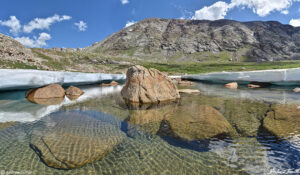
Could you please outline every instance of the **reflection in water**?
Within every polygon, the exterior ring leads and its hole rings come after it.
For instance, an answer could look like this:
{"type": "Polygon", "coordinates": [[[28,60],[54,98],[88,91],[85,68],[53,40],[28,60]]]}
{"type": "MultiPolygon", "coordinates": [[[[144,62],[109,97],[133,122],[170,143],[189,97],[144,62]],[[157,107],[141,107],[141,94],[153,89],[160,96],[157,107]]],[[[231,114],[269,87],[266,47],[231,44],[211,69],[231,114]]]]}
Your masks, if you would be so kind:
{"type": "MultiPolygon", "coordinates": [[[[57,105],[43,106],[45,105],[38,105],[28,102],[25,98],[25,91],[21,92],[17,92],[17,96],[12,92],[10,96],[7,92],[5,96],[0,96],[4,98],[0,100],[0,122],[18,121],[21,122],[30,122],[35,121],[59,109],[63,106],[66,106],[82,102],[87,101],[94,98],[100,98],[105,95],[121,91],[122,86],[117,86],[113,87],[106,87],[102,88],[98,87],[81,87],[85,92],[84,94],[75,100],[71,100],[66,97],[61,104],[57,105]],[[16,99],[12,98],[16,96],[16,99]]],[[[45,103],[49,103],[48,100],[42,101],[45,103]]]]}
{"type": "Polygon", "coordinates": [[[27,98],[27,100],[33,103],[43,105],[49,106],[50,105],[60,105],[64,100],[64,98],[51,98],[43,99],[31,98],[27,98]]]}
{"type": "Polygon", "coordinates": [[[0,121],[37,121],[13,125],[0,131],[0,169],[9,170],[31,170],[35,174],[42,172],[46,174],[106,174],[268,174],[273,169],[285,170],[289,169],[294,170],[300,168],[299,123],[298,105],[299,95],[291,93],[290,89],[255,89],[241,88],[235,91],[220,86],[195,83],[194,88],[199,88],[201,93],[197,95],[183,94],[179,101],[172,104],[140,106],[127,106],[119,93],[121,86],[104,88],[100,87],[83,88],[86,94],[73,101],[66,97],[61,105],[42,106],[26,102],[22,99],[6,98],[0,100],[0,121]],[[104,145],[110,147],[106,153],[102,155],[104,145]],[[55,169],[51,167],[68,169],[78,167],[67,171],[55,169]],[[49,115],[52,111],[60,111],[49,115]],[[26,111],[31,117],[26,117],[26,111]],[[101,145],[100,149],[97,145],[101,145]]]}

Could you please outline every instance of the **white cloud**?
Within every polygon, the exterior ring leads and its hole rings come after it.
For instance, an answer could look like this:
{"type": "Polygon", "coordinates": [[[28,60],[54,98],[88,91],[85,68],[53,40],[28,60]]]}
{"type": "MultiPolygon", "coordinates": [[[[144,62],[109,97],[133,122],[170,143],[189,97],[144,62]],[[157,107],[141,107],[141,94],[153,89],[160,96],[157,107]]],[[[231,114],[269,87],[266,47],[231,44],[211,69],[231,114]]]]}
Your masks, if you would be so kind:
{"type": "Polygon", "coordinates": [[[289,11],[288,10],[284,10],[280,12],[285,15],[289,14],[289,11]]]}
{"type": "Polygon", "coordinates": [[[298,1],[296,0],[232,0],[231,2],[232,6],[245,6],[251,9],[252,9],[252,11],[262,17],[263,17],[269,14],[274,11],[278,11],[280,12],[284,11],[292,5],[293,1],[298,1]]]}
{"type": "Polygon", "coordinates": [[[225,2],[221,1],[219,1],[210,6],[204,6],[202,9],[195,11],[194,17],[193,15],[192,19],[201,20],[205,19],[209,20],[213,20],[224,19],[230,7],[230,5],[225,2]]]}
{"type": "Polygon", "coordinates": [[[1,21],[0,19],[0,25],[9,27],[10,28],[9,32],[15,35],[16,35],[20,32],[21,26],[20,21],[15,17],[17,16],[10,16],[10,20],[5,21],[1,21]]]}
{"type": "Polygon", "coordinates": [[[300,27],[300,19],[291,19],[289,23],[291,25],[295,27],[300,27]]]}
{"type": "Polygon", "coordinates": [[[212,20],[223,19],[227,14],[227,12],[233,8],[238,7],[242,9],[247,8],[251,9],[253,12],[261,17],[268,15],[272,12],[277,11],[283,14],[287,14],[289,13],[288,8],[295,2],[299,2],[300,0],[231,0],[230,4],[222,1],[219,1],[215,3],[210,6],[205,6],[199,10],[195,11],[194,15],[191,19],[205,19],[212,20]]]}
{"type": "Polygon", "coordinates": [[[121,0],[121,3],[124,5],[129,3],[129,0],[121,0]]]}
{"type": "Polygon", "coordinates": [[[49,30],[51,25],[57,22],[60,22],[66,20],[70,20],[71,18],[71,17],[66,15],[60,16],[56,14],[54,16],[46,18],[36,18],[28,23],[29,24],[24,25],[23,30],[26,33],[31,33],[33,30],[38,29],[42,30],[43,29],[47,29],[49,30]]]}
{"type": "Polygon", "coordinates": [[[19,42],[28,47],[38,47],[47,46],[46,41],[51,39],[51,38],[50,34],[46,33],[40,33],[38,38],[34,37],[34,39],[28,38],[30,37],[18,37],[14,39],[18,41],[19,41],[19,42]]]}
{"type": "Polygon", "coordinates": [[[136,21],[127,21],[126,26],[125,24],[125,28],[130,26],[136,23],[136,21]]]}
{"type": "Polygon", "coordinates": [[[83,21],[79,21],[78,23],[74,23],[75,26],[77,26],[79,31],[86,31],[87,27],[87,23],[86,23],[83,21]]]}

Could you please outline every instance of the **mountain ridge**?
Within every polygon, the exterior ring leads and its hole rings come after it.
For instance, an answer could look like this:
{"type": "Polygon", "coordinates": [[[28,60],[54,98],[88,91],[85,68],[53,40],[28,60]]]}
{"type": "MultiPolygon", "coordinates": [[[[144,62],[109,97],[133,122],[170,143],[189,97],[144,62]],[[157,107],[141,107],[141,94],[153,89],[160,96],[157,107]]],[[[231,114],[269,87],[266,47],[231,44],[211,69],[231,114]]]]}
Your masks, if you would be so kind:
{"type": "Polygon", "coordinates": [[[241,22],[223,19],[214,21],[204,20],[190,20],[174,19],[150,18],[141,21],[133,25],[123,29],[109,36],[105,39],[90,46],[84,49],[87,51],[94,52],[103,52],[111,55],[125,56],[127,53],[128,57],[139,58],[139,57],[149,59],[153,58],[158,60],[165,60],[170,61],[174,57],[180,57],[176,61],[207,61],[206,57],[218,56],[219,53],[227,54],[226,59],[230,59],[240,61],[265,61],[288,60],[300,59],[300,28],[289,25],[283,24],[277,21],[255,21],[241,22]],[[206,53],[207,51],[213,54],[206,53]]]}

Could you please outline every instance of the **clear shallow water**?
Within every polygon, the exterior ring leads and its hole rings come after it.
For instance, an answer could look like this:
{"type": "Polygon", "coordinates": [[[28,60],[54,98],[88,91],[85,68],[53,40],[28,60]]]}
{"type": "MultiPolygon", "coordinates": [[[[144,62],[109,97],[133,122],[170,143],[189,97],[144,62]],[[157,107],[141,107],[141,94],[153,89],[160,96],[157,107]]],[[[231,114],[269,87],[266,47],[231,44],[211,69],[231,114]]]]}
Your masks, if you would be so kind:
{"type": "Polygon", "coordinates": [[[9,171],[27,171],[33,174],[279,174],[279,172],[296,172],[300,167],[300,144],[298,132],[300,123],[294,122],[296,126],[292,128],[293,132],[285,133],[280,138],[264,127],[264,121],[272,109],[273,105],[282,104],[290,106],[297,118],[297,107],[300,96],[287,89],[272,88],[268,89],[252,89],[242,88],[238,90],[229,90],[220,85],[213,85],[198,83],[192,88],[200,88],[201,94],[197,95],[183,95],[177,103],[156,106],[129,107],[124,103],[119,93],[121,86],[103,88],[94,86],[82,87],[86,93],[76,100],[64,99],[61,104],[47,106],[28,102],[24,97],[24,91],[0,93],[0,170],[9,171]],[[46,166],[50,159],[55,159],[56,164],[77,161],[79,168],[64,170],[46,166]],[[81,166],[87,159],[93,162],[81,166]],[[46,156],[42,157],[39,151],[43,152],[46,156]],[[52,154],[45,154],[49,149],[52,154]],[[220,117],[212,120],[216,116],[220,117]],[[216,127],[215,123],[220,123],[216,127]]]}

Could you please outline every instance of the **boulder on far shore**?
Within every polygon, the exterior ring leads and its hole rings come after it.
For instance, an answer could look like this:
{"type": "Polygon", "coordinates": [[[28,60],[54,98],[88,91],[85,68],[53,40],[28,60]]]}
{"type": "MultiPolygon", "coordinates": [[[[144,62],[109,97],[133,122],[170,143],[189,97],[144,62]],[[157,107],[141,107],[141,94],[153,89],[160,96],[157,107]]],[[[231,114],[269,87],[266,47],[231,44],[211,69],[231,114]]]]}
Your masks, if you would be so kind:
{"type": "Polygon", "coordinates": [[[249,88],[263,88],[268,87],[272,85],[271,83],[261,82],[250,82],[248,85],[249,88]]]}
{"type": "Polygon", "coordinates": [[[101,83],[100,87],[101,86],[102,87],[115,86],[119,84],[119,83],[115,81],[111,81],[110,83],[101,83]]]}
{"type": "Polygon", "coordinates": [[[26,98],[31,99],[40,99],[57,98],[63,98],[65,95],[65,91],[63,87],[61,85],[57,84],[52,84],[40,88],[34,89],[29,89],[26,93],[26,98]]]}
{"type": "Polygon", "coordinates": [[[293,89],[293,92],[297,92],[296,93],[300,92],[300,88],[298,87],[297,87],[293,89]]]}
{"type": "Polygon", "coordinates": [[[201,92],[197,89],[179,89],[178,91],[179,93],[192,94],[198,94],[201,92]]]}
{"type": "Polygon", "coordinates": [[[193,84],[193,82],[185,80],[180,80],[179,82],[178,80],[178,85],[185,86],[192,86],[193,84]]]}
{"type": "Polygon", "coordinates": [[[79,88],[74,86],[70,86],[66,91],[65,94],[68,96],[81,96],[84,92],[79,88]]]}
{"type": "Polygon", "coordinates": [[[237,89],[238,87],[238,83],[236,82],[232,82],[224,85],[226,86],[224,87],[232,89],[237,89]]]}
{"type": "Polygon", "coordinates": [[[126,75],[127,79],[126,78],[126,83],[121,92],[122,96],[127,103],[157,103],[169,101],[173,101],[180,98],[176,85],[172,81],[169,77],[157,70],[152,68],[148,69],[142,66],[136,65],[138,66],[133,66],[129,68],[126,75]]]}

